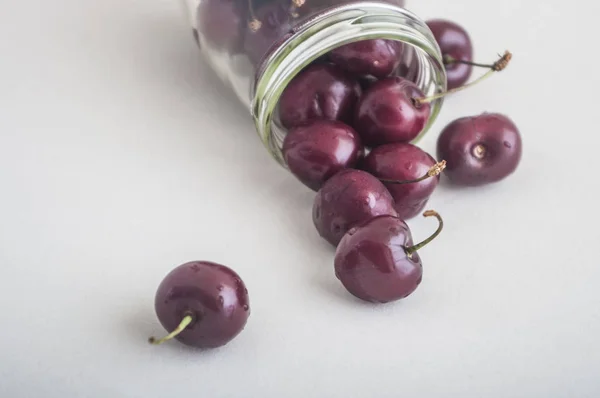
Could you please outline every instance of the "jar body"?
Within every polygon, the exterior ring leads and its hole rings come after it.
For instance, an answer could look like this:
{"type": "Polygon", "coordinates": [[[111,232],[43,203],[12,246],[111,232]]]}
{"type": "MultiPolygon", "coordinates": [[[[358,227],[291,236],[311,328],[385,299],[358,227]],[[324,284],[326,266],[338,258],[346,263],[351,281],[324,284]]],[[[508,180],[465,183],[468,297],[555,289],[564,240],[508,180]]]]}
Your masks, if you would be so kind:
{"type": "MultiPolygon", "coordinates": [[[[287,131],[279,121],[277,107],[278,100],[286,86],[296,74],[312,62],[317,62],[334,48],[357,41],[377,38],[395,40],[404,43],[399,65],[393,74],[401,76],[416,83],[427,96],[446,89],[446,77],[439,48],[431,32],[424,21],[402,7],[404,0],[349,1],[345,0],[183,0],[189,22],[200,49],[208,63],[250,111],[257,131],[272,156],[285,167],[280,147],[287,131]]],[[[442,100],[432,102],[432,110],[429,122],[417,140],[425,133],[438,114],[442,100]]]]}

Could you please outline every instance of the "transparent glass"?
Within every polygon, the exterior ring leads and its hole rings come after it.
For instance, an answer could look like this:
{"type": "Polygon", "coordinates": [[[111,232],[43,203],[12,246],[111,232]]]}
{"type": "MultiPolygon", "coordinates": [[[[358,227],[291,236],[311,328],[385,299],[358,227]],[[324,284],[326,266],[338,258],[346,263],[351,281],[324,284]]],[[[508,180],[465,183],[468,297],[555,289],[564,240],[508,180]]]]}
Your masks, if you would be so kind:
{"type": "MultiPolygon", "coordinates": [[[[258,133],[268,151],[285,168],[281,149],[286,130],[279,121],[277,107],[280,96],[290,80],[305,67],[339,46],[358,41],[378,38],[394,40],[404,43],[401,62],[395,73],[414,82],[427,96],[446,89],[446,77],[439,48],[431,32],[423,20],[402,7],[403,0],[352,1],[330,0],[183,0],[188,18],[201,52],[219,77],[230,87],[249,110],[258,133]]],[[[427,131],[436,118],[441,108],[443,99],[431,102],[431,115],[427,125],[414,142],[418,141],[427,131]]]]}

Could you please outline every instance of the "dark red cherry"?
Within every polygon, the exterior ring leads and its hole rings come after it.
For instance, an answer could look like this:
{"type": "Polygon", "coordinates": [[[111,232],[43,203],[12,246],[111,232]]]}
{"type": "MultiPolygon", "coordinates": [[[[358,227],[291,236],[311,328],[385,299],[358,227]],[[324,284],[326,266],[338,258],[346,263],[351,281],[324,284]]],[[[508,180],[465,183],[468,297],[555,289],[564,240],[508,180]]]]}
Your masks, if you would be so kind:
{"type": "Polygon", "coordinates": [[[380,303],[387,303],[405,298],[414,292],[422,281],[423,271],[421,259],[416,251],[431,241],[441,232],[442,220],[434,211],[423,213],[428,216],[437,216],[440,223],[438,230],[428,239],[414,246],[410,229],[405,222],[394,216],[381,216],[372,218],[348,231],[337,247],[334,263],[336,276],[350,293],[358,298],[369,302],[380,303]]]}
{"type": "Polygon", "coordinates": [[[253,64],[258,67],[264,57],[275,44],[283,41],[289,36],[292,24],[293,18],[290,12],[290,4],[283,2],[267,3],[257,8],[255,15],[257,21],[260,21],[260,27],[254,29],[252,24],[246,24],[244,39],[244,49],[247,55],[253,64]]]}
{"type": "Polygon", "coordinates": [[[458,119],[446,126],[439,136],[437,146],[437,155],[447,161],[445,174],[454,184],[469,186],[476,186],[500,181],[515,171],[520,161],[522,154],[522,141],[518,128],[507,116],[495,113],[485,113],[478,116],[466,117],[458,119]]]}
{"type": "Polygon", "coordinates": [[[160,322],[166,330],[174,333],[160,340],[150,339],[150,343],[159,344],[169,339],[174,338],[187,345],[203,348],[212,348],[225,345],[242,331],[250,314],[248,294],[246,287],[238,275],[228,267],[215,263],[203,261],[196,261],[183,264],[170,272],[159,285],[155,299],[155,310],[160,322]]]}
{"type": "Polygon", "coordinates": [[[385,187],[378,179],[363,171],[347,169],[340,172],[328,180],[317,193],[313,206],[313,222],[320,235],[335,247],[347,231],[355,225],[379,215],[396,215],[391,195],[385,187]]]}
{"type": "Polygon", "coordinates": [[[282,124],[287,128],[291,128],[312,120],[320,119],[339,120],[347,123],[351,121],[355,107],[361,92],[360,86],[357,80],[332,64],[316,64],[306,68],[297,75],[286,87],[279,101],[279,113],[282,124]]]}
{"type": "MultiPolygon", "coordinates": [[[[439,46],[444,58],[450,57],[457,60],[468,61],[473,61],[473,49],[470,37],[465,29],[461,26],[451,21],[440,19],[427,21],[427,24],[431,30],[439,46]]],[[[445,66],[447,77],[447,86],[449,90],[460,86],[467,82],[472,72],[472,65],[454,63],[450,63],[445,66]]]]}
{"type": "Polygon", "coordinates": [[[283,143],[283,152],[284,158],[291,172],[302,182],[311,189],[318,191],[326,180],[345,168],[354,167],[362,153],[363,148],[358,135],[352,128],[340,122],[325,120],[320,120],[291,129],[286,136],[283,143]]]}
{"type": "Polygon", "coordinates": [[[390,77],[373,84],[363,95],[358,103],[354,127],[360,135],[365,145],[370,146],[376,146],[396,142],[408,142],[414,139],[424,129],[430,114],[430,107],[429,103],[420,104],[413,101],[414,98],[421,98],[425,97],[422,91],[413,83],[400,77],[390,77]]]}
{"type": "MultiPolygon", "coordinates": [[[[436,161],[429,154],[418,147],[408,143],[393,143],[374,148],[364,160],[361,165],[363,169],[380,179],[403,181],[417,180],[424,176],[436,165],[436,161]]],[[[439,174],[422,180],[418,182],[402,184],[383,182],[395,201],[395,208],[400,218],[405,220],[413,217],[421,213],[439,182],[439,174]]]]}
{"type": "Polygon", "coordinates": [[[356,75],[370,75],[381,79],[391,75],[396,69],[400,63],[402,55],[403,44],[397,41],[382,39],[369,39],[347,44],[339,47],[331,51],[329,55],[331,61],[347,71],[356,75]]]}
{"type": "Polygon", "coordinates": [[[239,49],[242,41],[243,30],[246,24],[245,11],[247,3],[243,0],[202,0],[197,9],[198,32],[203,36],[210,45],[220,50],[231,51],[235,51],[239,49]]]}

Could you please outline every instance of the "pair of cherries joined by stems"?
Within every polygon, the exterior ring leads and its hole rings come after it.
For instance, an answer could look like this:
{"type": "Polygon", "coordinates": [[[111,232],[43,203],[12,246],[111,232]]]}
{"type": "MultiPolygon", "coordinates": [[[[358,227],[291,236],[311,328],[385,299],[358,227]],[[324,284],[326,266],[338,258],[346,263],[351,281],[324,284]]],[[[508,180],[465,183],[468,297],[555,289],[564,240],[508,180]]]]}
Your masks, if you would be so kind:
{"type": "MultiPolygon", "coordinates": [[[[347,291],[361,300],[376,303],[387,303],[405,298],[416,290],[423,278],[423,267],[418,251],[439,235],[443,227],[442,217],[433,210],[424,211],[423,216],[438,218],[438,229],[428,238],[415,245],[406,220],[422,212],[438,184],[442,171],[452,183],[470,186],[482,185],[503,179],[515,170],[521,157],[521,141],[517,126],[504,115],[490,113],[458,119],[444,128],[438,139],[437,156],[440,162],[410,142],[421,132],[429,117],[429,102],[464,87],[474,65],[470,40],[464,29],[448,21],[436,20],[428,23],[442,50],[448,78],[448,92],[426,97],[413,82],[401,76],[403,44],[377,39],[348,44],[327,55],[324,61],[309,66],[292,80],[282,95],[279,105],[280,123],[288,129],[282,150],[289,169],[305,185],[317,192],[313,206],[313,222],[320,235],[336,247],[334,263],[335,274],[347,291]]],[[[197,261],[181,265],[169,273],[159,286],[155,299],[155,309],[161,323],[170,333],[162,339],[149,339],[152,344],[160,344],[174,338],[187,345],[203,348],[213,348],[227,344],[243,330],[250,314],[248,292],[240,276],[228,267],[211,262],[197,261]]],[[[287,16],[262,9],[282,7],[268,2],[255,13],[251,10],[250,32],[273,38],[287,16]]],[[[511,58],[507,52],[484,77],[503,69],[511,58]]],[[[233,36],[220,38],[222,46],[236,47],[241,39],[233,36]]],[[[245,47],[253,40],[262,45],[270,40],[248,39],[246,31],[245,47]]],[[[234,3],[224,0],[223,9],[234,3]]],[[[245,19],[241,13],[237,23],[245,19]]]]}

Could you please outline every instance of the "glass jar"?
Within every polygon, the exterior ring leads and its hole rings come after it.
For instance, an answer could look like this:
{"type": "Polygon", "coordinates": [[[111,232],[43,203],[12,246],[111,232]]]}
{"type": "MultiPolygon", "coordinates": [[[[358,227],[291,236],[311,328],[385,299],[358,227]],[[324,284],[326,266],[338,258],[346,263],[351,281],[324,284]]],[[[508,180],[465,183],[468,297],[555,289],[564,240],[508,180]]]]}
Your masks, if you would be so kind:
{"type": "MultiPolygon", "coordinates": [[[[282,166],[286,167],[281,150],[286,131],[279,121],[277,106],[279,98],[289,81],[305,67],[339,46],[362,40],[379,38],[394,40],[404,43],[401,62],[396,74],[413,81],[427,96],[446,89],[446,77],[440,50],[431,32],[423,20],[402,7],[405,0],[350,1],[340,0],[183,0],[187,15],[199,48],[210,65],[222,80],[231,87],[237,96],[249,109],[257,131],[268,151],[282,166]]],[[[426,132],[437,117],[442,104],[442,99],[431,102],[431,115],[425,128],[413,142],[418,141],[426,132]]]]}

